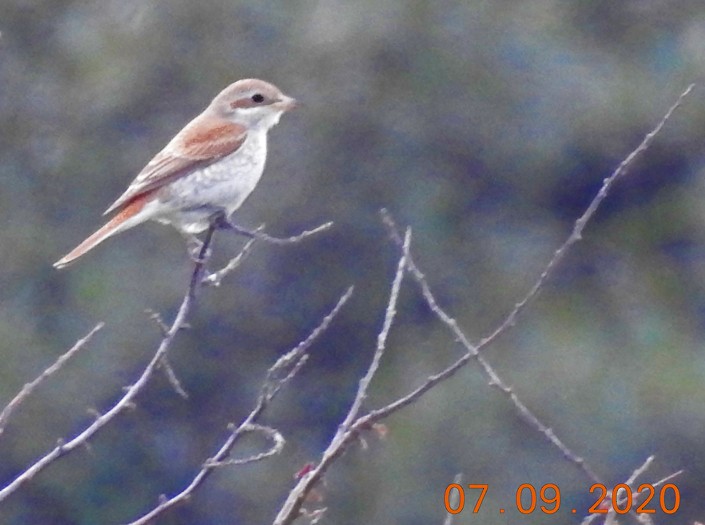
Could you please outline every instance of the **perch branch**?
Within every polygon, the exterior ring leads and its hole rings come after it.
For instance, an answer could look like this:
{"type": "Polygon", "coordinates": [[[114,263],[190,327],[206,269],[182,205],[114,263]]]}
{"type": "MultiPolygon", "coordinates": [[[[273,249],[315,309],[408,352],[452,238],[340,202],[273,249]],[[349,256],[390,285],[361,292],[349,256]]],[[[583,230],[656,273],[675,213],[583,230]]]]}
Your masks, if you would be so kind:
{"type": "Polygon", "coordinates": [[[103,428],[119,414],[134,405],[134,400],[139,392],[144,388],[158,366],[166,355],[175,337],[184,324],[194,302],[197,289],[203,274],[206,256],[216,227],[212,225],[208,230],[193,269],[188,287],[179,309],[170,327],[162,339],[156,352],[135,383],[126,388],[124,395],[105,413],[97,416],[93,422],[77,435],[68,441],[59,440],[54,448],[21,473],[11,482],[0,490],[0,503],[49,465],[79,447],[85,446],[90,438],[103,428]]]}

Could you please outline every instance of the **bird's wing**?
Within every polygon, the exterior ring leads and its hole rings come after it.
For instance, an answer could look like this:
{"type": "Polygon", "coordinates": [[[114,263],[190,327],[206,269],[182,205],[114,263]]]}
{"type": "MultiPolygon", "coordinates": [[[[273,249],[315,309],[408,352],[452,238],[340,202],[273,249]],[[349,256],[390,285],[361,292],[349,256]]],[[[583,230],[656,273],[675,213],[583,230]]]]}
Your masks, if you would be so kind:
{"type": "Polygon", "coordinates": [[[196,169],[207,165],[236,151],[243,143],[246,137],[246,127],[220,118],[201,115],[193,120],[176,135],[169,144],[152,159],[137,176],[122,195],[106,210],[105,214],[118,210],[137,197],[163,186],[173,180],[190,174],[196,169]]]}

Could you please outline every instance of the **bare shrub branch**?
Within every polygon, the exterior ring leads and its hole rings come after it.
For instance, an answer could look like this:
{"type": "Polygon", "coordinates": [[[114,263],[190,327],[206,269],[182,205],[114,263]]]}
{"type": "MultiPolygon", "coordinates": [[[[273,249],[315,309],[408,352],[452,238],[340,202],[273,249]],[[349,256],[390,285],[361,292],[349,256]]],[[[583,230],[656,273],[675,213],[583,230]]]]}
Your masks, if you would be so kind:
{"type": "MultiPolygon", "coordinates": [[[[496,388],[506,396],[523,419],[546,437],[548,441],[558,448],[567,459],[575,464],[595,483],[601,483],[600,479],[582,457],[578,456],[557,437],[551,428],[544,424],[523,402],[516,394],[499,376],[494,369],[480,352],[481,345],[474,346],[458,324],[438,303],[425,276],[414,262],[410,254],[407,258],[407,268],[417,282],[430,309],[451,331],[455,339],[467,351],[460,358],[442,371],[427,378],[425,382],[411,392],[386,406],[372,412],[368,415],[370,422],[377,421],[413,402],[436,385],[444,381],[456,373],[472,359],[478,363],[487,377],[489,385],[496,388]]],[[[383,219],[389,230],[391,237],[397,242],[401,241],[397,227],[392,218],[386,210],[382,210],[383,219]]],[[[489,344],[490,340],[485,341],[482,346],[489,344]]],[[[511,325],[502,323],[507,327],[511,325]]]]}
{"type": "Polygon", "coordinates": [[[333,226],[333,222],[330,221],[310,230],[305,230],[298,234],[283,238],[271,236],[259,230],[255,230],[254,232],[238,228],[237,231],[246,235],[251,236],[256,239],[271,243],[273,244],[284,245],[301,242],[303,240],[308,237],[329,229],[333,226]]]}
{"type": "Polygon", "coordinates": [[[601,483],[600,479],[581,457],[572,452],[554,433],[552,429],[541,422],[535,415],[501,379],[480,353],[481,349],[488,345],[514,323],[517,316],[537,294],[573,244],[580,240],[585,227],[607,195],[612,185],[622,176],[637,157],[646,150],[694,86],[690,85],[679,97],[652,131],[648,133],[640,144],[620,164],[610,177],[606,178],[601,188],[584,213],[576,220],[572,233],[554,254],[544,270],[529,291],[515,306],[500,325],[477,345],[473,345],[454,319],[438,304],[427,280],[410,255],[410,234],[408,230],[403,240],[390,215],[383,209],[383,219],[396,243],[401,246],[402,253],[387,307],[384,325],[378,336],[377,350],[365,376],[361,379],[357,394],[345,419],[323,453],[319,462],[302,475],[290,492],[274,520],[273,525],[289,525],[298,518],[310,514],[303,507],[307,497],[333,463],[362,432],[371,428],[379,420],[414,402],[433,387],[449,378],[472,359],[478,362],[489,379],[489,384],[497,388],[507,396],[523,418],[547,438],[549,442],[558,448],[565,457],[575,464],[595,483],[601,483]],[[437,374],[430,376],[418,387],[406,395],[361,417],[357,417],[368,386],[376,370],[385,347],[387,335],[393,321],[401,278],[405,269],[409,271],[417,282],[430,309],[451,330],[456,340],[465,348],[466,354],[437,374]]]}
{"type": "Polygon", "coordinates": [[[34,390],[38,386],[47,378],[62,368],[65,363],[70,359],[90,341],[94,334],[104,327],[105,323],[100,322],[85,336],[77,341],[70,349],[56,359],[56,361],[42,372],[37,378],[30,382],[25,384],[18,394],[7,404],[0,414],[0,434],[3,433],[9,418],[14,411],[34,390]]]}
{"type": "MultiPolygon", "coordinates": [[[[194,304],[197,292],[202,283],[213,237],[218,225],[215,217],[206,233],[204,240],[196,257],[186,292],[174,320],[163,335],[162,339],[155,353],[135,383],[125,388],[125,393],[113,406],[102,415],[96,411],[96,419],[76,436],[67,441],[60,439],[54,448],[21,473],[11,482],[0,490],[0,503],[49,465],[79,447],[85,446],[90,438],[109,423],[121,412],[134,406],[136,397],[148,382],[157,368],[163,366],[169,376],[169,366],[165,359],[173,341],[180,330],[185,327],[187,318],[194,304]]],[[[287,239],[287,244],[297,242],[307,237],[330,227],[330,222],[317,228],[287,239]]],[[[162,330],[166,327],[158,315],[152,314],[162,330]]],[[[177,390],[178,380],[174,374],[170,381],[177,390]]],[[[242,253],[234,259],[242,259],[242,253]]]]}
{"type": "MultiPolygon", "coordinates": [[[[655,458],[653,455],[647,458],[644,463],[633,472],[628,479],[622,482],[630,488],[632,502],[629,513],[636,521],[645,525],[653,525],[654,522],[648,513],[637,513],[632,510],[643,498],[651,493],[647,490],[638,491],[637,481],[651,466],[655,458]]],[[[603,502],[606,514],[594,513],[590,513],[581,521],[581,525],[588,525],[602,516],[605,516],[604,525],[616,525],[620,523],[619,518],[620,515],[614,510],[614,495],[610,487],[606,487],[608,492],[603,502]]],[[[679,470],[658,481],[652,483],[646,482],[645,484],[653,488],[660,486],[680,475],[683,471],[679,470]]],[[[618,492],[616,506],[621,509],[626,508],[628,496],[622,490],[618,492]]]]}
{"type": "Polygon", "coordinates": [[[645,136],[640,144],[620,163],[610,176],[603,180],[603,184],[597,194],[590,203],[585,211],[575,222],[572,232],[560,247],[555,251],[553,256],[541,274],[539,278],[524,297],[518,302],[499,326],[479,343],[478,348],[485,346],[514,324],[517,316],[539,291],[572,246],[582,239],[584,229],[608,194],[615,182],[627,173],[628,169],[635,160],[648,149],[653,141],[674,113],[694,88],[696,84],[690,84],[680,95],[676,101],[668,110],[655,127],[645,136]]]}
{"type": "MultiPolygon", "coordinates": [[[[392,217],[383,209],[383,219],[394,242],[400,246],[401,253],[392,283],[383,323],[369,367],[361,379],[349,410],[318,462],[300,476],[275,518],[274,525],[290,524],[302,515],[318,520],[326,509],[311,511],[304,508],[304,504],[333,464],[352,444],[362,442],[364,433],[370,431],[378,421],[413,403],[430,390],[453,375],[471,360],[477,361],[488,380],[488,384],[503,393],[513,405],[519,415],[561,452],[564,457],[576,465],[594,482],[604,484],[587,463],[560,440],[551,429],[536,416],[498,375],[481,352],[515,324],[517,318],[539,293],[574,244],[581,240],[584,230],[616,182],[625,175],[636,159],[645,152],[695,85],[691,85],[683,92],[658,123],[604,181],[600,189],[581,216],[575,220],[571,233],[554,253],[528,292],[516,303],[503,320],[490,334],[474,344],[451,315],[438,302],[426,277],[410,255],[411,230],[407,228],[403,238],[392,217]],[[407,272],[412,275],[431,311],[450,331],[465,351],[461,357],[439,372],[428,377],[412,391],[381,407],[360,415],[367,393],[386,351],[389,334],[395,320],[402,280],[407,272]]],[[[168,326],[155,316],[164,334],[155,353],[135,383],[126,388],[124,395],[105,413],[96,413],[96,420],[69,441],[59,440],[56,446],[0,490],[0,502],[56,460],[82,446],[88,446],[90,438],[123,411],[134,406],[136,398],[159,366],[163,367],[176,391],[187,397],[166,357],[175,336],[184,327],[200,286],[219,286],[224,278],[238,267],[258,240],[280,245],[295,243],[329,228],[331,222],[287,238],[272,237],[258,230],[251,232],[231,225],[233,229],[251,237],[239,254],[218,271],[205,276],[209,249],[217,225],[213,223],[208,230],[194,265],[186,292],[174,320],[168,326]]],[[[350,287],[307,338],[277,360],[268,371],[253,409],[239,425],[229,424],[229,434],[212,457],[204,461],[189,485],[173,497],[161,497],[158,505],[129,525],[145,524],[172,507],[187,500],[215,469],[263,460],[280,452],[286,440],[277,429],[256,422],[279,392],[300,370],[307,360],[309,347],[326,329],[353,293],[350,287]],[[250,432],[262,433],[272,444],[262,452],[240,459],[228,459],[241,437],[250,432]]],[[[100,323],[33,381],[27,384],[0,413],[0,435],[13,411],[43,381],[62,367],[104,324],[100,323]]],[[[653,460],[651,456],[625,482],[632,491],[637,479],[647,471],[653,460]]],[[[618,523],[614,509],[610,509],[605,523],[618,523]]],[[[658,482],[655,487],[678,475],[679,471],[658,482]]],[[[625,496],[618,494],[613,498],[619,503],[625,496]]],[[[592,515],[582,522],[589,523],[596,517],[592,515]]]]}
{"type": "Polygon", "coordinates": [[[124,395],[105,413],[97,416],[94,422],[69,441],[59,440],[56,447],[20,474],[9,484],[0,490],[0,502],[6,498],[50,464],[79,447],[84,446],[91,437],[105,426],[121,412],[134,406],[134,399],[147,383],[155,370],[167,353],[176,335],[184,324],[193,304],[204,267],[206,255],[216,227],[211,226],[208,230],[197,260],[194,265],[189,284],[183,300],[174,320],[162,339],[156,352],[135,383],[126,388],[124,395]]]}
{"type": "MultiPolygon", "coordinates": [[[[351,286],[341,297],[333,308],[310,334],[295,347],[279,358],[268,370],[255,406],[251,412],[240,425],[232,429],[228,437],[219,448],[215,455],[205,461],[188,486],[179,493],[170,498],[162,497],[157,506],[136,520],[132,521],[129,525],[144,525],[173,506],[188,500],[193,493],[206,479],[215,468],[228,463],[227,458],[237,442],[245,433],[251,432],[253,427],[258,427],[255,422],[259,418],[276,395],[287,382],[296,375],[305,362],[308,356],[307,351],[315,341],[322,335],[354,292],[351,286]]],[[[285,440],[278,431],[272,429],[279,437],[273,438],[276,446],[280,438],[282,447],[285,440]]],[[[263,453],[258,460],[278,452],[276,447],[277,452],[263,453]]],[[[231,464],[237,464],[237,459],[231,464]]]]}
{"type": "Polygon", "coordinates": [[[255,242],[258,240],[275,244],[282,245],[297,243],[302,241],[311,236],[329,229],[333,226],[333,222],[329,221],[314,228],[286,238],[281,238],[273,237],[263,232],[264,224],[261,225],[253,231],[246,230],[230,223],[229,227],[242,234],[250,238],[237,256],[232,259],[221,269],[206,276],[203,280],[204,285],[219,287],[224,277],[233,271],[240,265],[251,250],[255,242]]]}
{"type": "MultiPolygon", "coordinates": [[[[519,301],[495,330],[488,336],[482,339],[479,344],[473,345],[454,319],[438,304],[427,280],[410,255],[407,259],[407,267],[417,282],[429,307],[436,315],[451,331],[458,342],[465,348],[466,352],[462,357],[441,372],[428,378],[425,383],[403,398],[385,408],[392,412],[411,402],[438,383],[443,381],[465,365],[471,359],[476,360],[488,377],[490,386],[495,387],[507,396],[523,419],[545,436],[570,461],[574,463],[595,483],[601,483],[600,479],[582,457],[578,456],[557,437],[551,428],[543,423],[498,376],[487,360],[479,352],[515,323],[516,317],[537,294],[573,245],[581,239],[584,228],[607,196],[610,188],[627,170],[636,158],[647,149],[684,99],[695,88],[692,83],[678,98],[654,128],[647,134],[639,145],[624,159],[609,177],[605,179],[602,186],[585,211],[576,221],[570,235],[556,251],[528,293],[519,301]]],[[[383,219],[394,241],[400,246],[404,243],[391,216],[386,210],[382,210],[383,219]]],[[[379,416],[384,417],[384,409],[380,409],[379,416]]]]}
{"type": "Polygon", "coordinates": [[[210,274],[203,279],[203,284],[208,286],[219,287],[224,277],[231,273],[238,268],[249,254],[257,239],[251,237],[236,256],[229,261],[223,268],[210,274]]]}
{"type": "Polygon", "coordinates": [[[378,337],[376,350],[371,363],[365,375],[360,381],[357,393],[347,415],[326,449],[323,453],[320,462],[299,478],[295,487],[292,489],[274,521],[274,525],[282,525],[291,523],[304,512],[302,506],[310,492],[337,458],[342,455],[349,445],[358,436],[360,431],[372,427],[359,424],[363,418],[356,419],[370,383],[378,367],[386,346],[386,341],[396,313],[396,308],[401,282],[404,274],[411,235],[411,231],[407,230],[404,242],[404,252],[401,257],[395,274],[382,328],[378,337]]]}
{"type": "Polygon", "coordinates": [[[393,280],[390,298],[388,302],[382,328],[378,335],[376,349],[371,363],[366,373],[360,381],[357,393],[346,417],[341,426],[343,432],[348,429],[356,419],[363,402],[366,397],[369,386],[374,376],[377,371],[382,357],[386,348],[386,344],[390,330],[396,314],[396,306],[402,279],[404,275],[404,268],[406,264],[411,237],[411,231],[407,228],[403,243],[403,253],[393,280]]]}

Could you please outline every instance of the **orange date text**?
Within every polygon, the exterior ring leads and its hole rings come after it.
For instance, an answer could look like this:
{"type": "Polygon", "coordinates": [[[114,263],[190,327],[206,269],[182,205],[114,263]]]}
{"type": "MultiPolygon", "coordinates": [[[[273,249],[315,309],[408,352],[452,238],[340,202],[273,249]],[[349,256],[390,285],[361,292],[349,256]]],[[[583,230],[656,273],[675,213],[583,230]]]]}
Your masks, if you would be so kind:
{"type": "MultiPolygon", "coordinates": [[[[647,514],[653,514],[659,511],[666,514],[674,514],[680,506],[680,493],[676,485],[668,483],[656,488],[650,484],[641,484],[634,492],[627,484],[617,484],[610,490],[604,484],[596,483],[590,487],[589,492],[595,496],[595,502],[587,509],[586,514],[605,514],[612,510],[619,515],[631,512],[647,514]]],[[[545,484],[537,489],[531,484],[526,483],[519,486],[515,493],[515,501],[511,502],[520,514],[529,514],[540,511],[544,514],[554,514],[561,509],[561,493],[559,487],[552,483],[545,484]]],[[[472,506],[472,513],[479,513],[489,489],[489,484],[469,484],[464,487],[458,483],[451,483],[446,488],[444,494],[444,503],[447,513],[458,514],[466,509],[466,502],[472,506]]],[[[578,509],[570,509],[571,513],[576,514],[578,509]]],[[[504,513],[505,509],[500,507],[499,512],[504,513]]]]}

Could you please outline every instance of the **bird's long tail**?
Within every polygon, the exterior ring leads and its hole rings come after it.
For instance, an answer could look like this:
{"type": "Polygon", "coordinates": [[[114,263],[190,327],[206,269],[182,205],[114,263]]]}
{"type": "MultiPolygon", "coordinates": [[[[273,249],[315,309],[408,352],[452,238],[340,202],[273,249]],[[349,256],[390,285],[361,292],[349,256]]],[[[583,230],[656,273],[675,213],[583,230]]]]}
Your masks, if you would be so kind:
{"type": "Polygon", "coordinates": [[[130,221],[142,210],[149,200],[149,193],[138,196],[125,206],[109,221],[54,264],[54,268],[63,268],[92,249],[105,240],[115,234],[130,228],[146,220],[148,217],[137,220],[130,221]]]}

